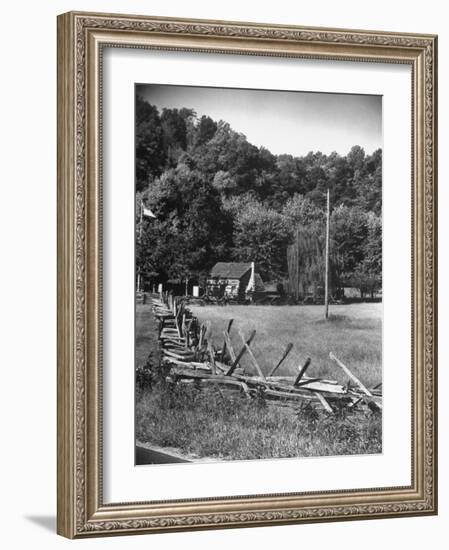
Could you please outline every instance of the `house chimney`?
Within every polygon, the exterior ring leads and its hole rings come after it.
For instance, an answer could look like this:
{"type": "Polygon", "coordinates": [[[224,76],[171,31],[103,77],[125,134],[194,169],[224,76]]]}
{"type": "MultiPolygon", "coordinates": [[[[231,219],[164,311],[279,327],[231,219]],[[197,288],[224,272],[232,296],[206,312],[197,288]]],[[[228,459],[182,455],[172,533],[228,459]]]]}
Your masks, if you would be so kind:
{"type": "Polygon", "coordinates": [[[248,291],[250,291],[254,292],[255,290],[255,262],[251,262],[251,272],[250,279],[248,285],[248,291]]]}

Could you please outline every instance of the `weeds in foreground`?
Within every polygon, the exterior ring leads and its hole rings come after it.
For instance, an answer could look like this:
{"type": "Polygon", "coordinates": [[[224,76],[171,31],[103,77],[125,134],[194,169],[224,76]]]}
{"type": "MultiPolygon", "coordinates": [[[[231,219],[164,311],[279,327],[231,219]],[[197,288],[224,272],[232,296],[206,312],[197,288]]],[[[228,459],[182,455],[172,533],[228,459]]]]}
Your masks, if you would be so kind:
{"type": "Polygon", "coordinates": [[[138,389],[136,399],[136,439],[164,447],[174,447],[191,456],[241,460],[250,459],[319,456],[329,456],[347,454],[374,454],[382,451],[381,415],[366,413],[329,415],[309,403],[297,408],[296,414],[290,409],[269,405],[261,395],[256,399],[248,399],[235,392],[228,392],[219,387],[199,388],[192,384],[175,384],[166,382],[164,376],[160,376],[147,386],[138,389]]]}

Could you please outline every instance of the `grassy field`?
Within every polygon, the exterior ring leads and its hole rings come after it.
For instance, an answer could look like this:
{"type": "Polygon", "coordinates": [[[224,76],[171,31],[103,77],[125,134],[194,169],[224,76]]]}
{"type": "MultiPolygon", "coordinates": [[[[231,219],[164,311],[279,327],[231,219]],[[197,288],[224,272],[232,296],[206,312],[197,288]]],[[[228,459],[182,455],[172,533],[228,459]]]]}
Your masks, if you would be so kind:
{"type": "MultiPolygon", "coordinates": [[[[334,417],[317,410],[298,407],[296,412],[267,404],[264,399],[246,399],[236,393],[230,394],[211,387],[207,390],[190,386],[166,384],[163,374],[153,374],[143,387],[136,387],[136,440],[162,447],[175,448],[188,457],[206,457],[220,460],[299,457],[304,456],[330,456],[346,454],[374,454],[382,451],[382,416],[368,412],[334,417]]],[[[339,368],[330,361],[328,355],[330,350],[344,362],[370,387],[381,381],[381,304],[359,304],[347,306],[333,306],[330,321],[322,320],[323,308],[318,306],[236,306],[191,308],[193,312],[201,321],[211,321],[210,337],[217,347],[222,345],[222,333],[229,319],[233,317],[232,339],[237,349],[241,344],[238,328],[246,335],[253,329],[258,330],[252,347],[260,365],[266,373],[278,360],[288,342],[294,343],[294,347],[279,373],[293,374],[309,355],[312,359],[309,375],[320,375],[346,382],[339,368]]],[[[157,352],[157,328],[149,305],[138,305],[136,320],[136,366],[146,365],[156,367],[160,357],[157,352]]]]}
{"type": "Polygon", "coordinates": [[[373,454],[381,452],[382,421],[380,415],[364,413],[333,417],[321,411],[298,408],[296,412],[267,404],[263,401],[249,400],[237,394],[231,396],[213,388],[206,390],[180,384],[173,386],[160,381],[151,388],[137,391],[136,408],[136,437],[139,441],[176,450],[188,458],[207,458],[218,460],[240,460],[362,454],[373,454]]]}
{"type": "MultiPolygon", "coordinates": [[[[240,349],[242,344],[238,329],[246,336],[255,328],[257,332],[251,346],[262,370],[266,373],[278,362],[288,342],[295,345],[277,374],[295,374],[308,356],[313,360],[307,374],[321,376],[345,382],[347,378],[329,358],[329,352],[332,352],[358,376],[369,387],[378,384],[382,378],[382,304],[378,303],[330,306],[330,320],[324,320],[324,306],[215,306],[191,307],[192,312],[201,321],[210,321],[212,342],[218,347],[223,343],[223,332],[230,318],[235,320],[230,334],[235,348],[240,349]]],[[[250,373],[251,365],[245,358],[241,360],[250,373]]]]}
{"type": "Polygon", "coordinates": [[[149,355],[153,356],[157,351],[158,345],[157,322],[152,312],[150,304],[136,304],[136,330],[135,357],[136,367],[145,365],[148,359],[149,355]]]}

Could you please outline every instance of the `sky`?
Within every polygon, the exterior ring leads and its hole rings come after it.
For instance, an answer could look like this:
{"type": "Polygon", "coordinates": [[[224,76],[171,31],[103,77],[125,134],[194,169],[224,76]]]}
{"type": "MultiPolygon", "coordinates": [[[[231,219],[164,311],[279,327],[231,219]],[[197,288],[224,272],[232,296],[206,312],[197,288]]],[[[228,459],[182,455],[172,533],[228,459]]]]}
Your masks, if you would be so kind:
{"type": "Polygon", "coordinates": [[[216,121],[223,120],[229,123],[234,130],[244,134],[251,143],[257,146],[263,146],[275,154],[290,154],[301,157],[311,151],[319,151],[328,154],[334,151],[345,156],[353,145],[361,145],[368,154],[382,147],[382,96],[368,95],[340,94],[269,90],[258,90],[143,84],[138,84],[135,92],[157,107],[161,112],[163,108],[192,108],[198,116],[207,115],[216,121]]]}

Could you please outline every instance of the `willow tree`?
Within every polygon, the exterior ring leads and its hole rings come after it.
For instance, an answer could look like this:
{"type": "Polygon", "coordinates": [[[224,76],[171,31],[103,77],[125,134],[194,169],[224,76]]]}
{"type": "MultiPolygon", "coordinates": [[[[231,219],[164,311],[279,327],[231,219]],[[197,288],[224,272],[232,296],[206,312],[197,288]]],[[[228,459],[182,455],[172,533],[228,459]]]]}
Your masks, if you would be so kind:
{"type": "MultiPolygon", "coordinates": [[[[283,212],[290,226],[294,227],[291,244],[287,248],[287,259],[289,279],[288,284],[290,294],[297,299],[312,291],[315,299],[318,297],[320,287],[324,289],[325,269],[325,251],[326,213],[310,200],[300,195],[295,195],[286,205],[283,212]]],[[[332,293],[336,283],[335,272],[336,268],[339,264],[338,252],[334,245],[334,239],[331,231],[330,242],[330,287],[332,293]]]]}
{"type": "Polygon", "coordinates": [[[315,298],[318,292],[318,287],[323,285],[324,281],[324,225],[316,222],[311,224],[297,226],[294,237],[293,243],[287,247],[287,256],[289,279],[289,291],[297,299],[307,294],[312,287],[315,298]]]}

